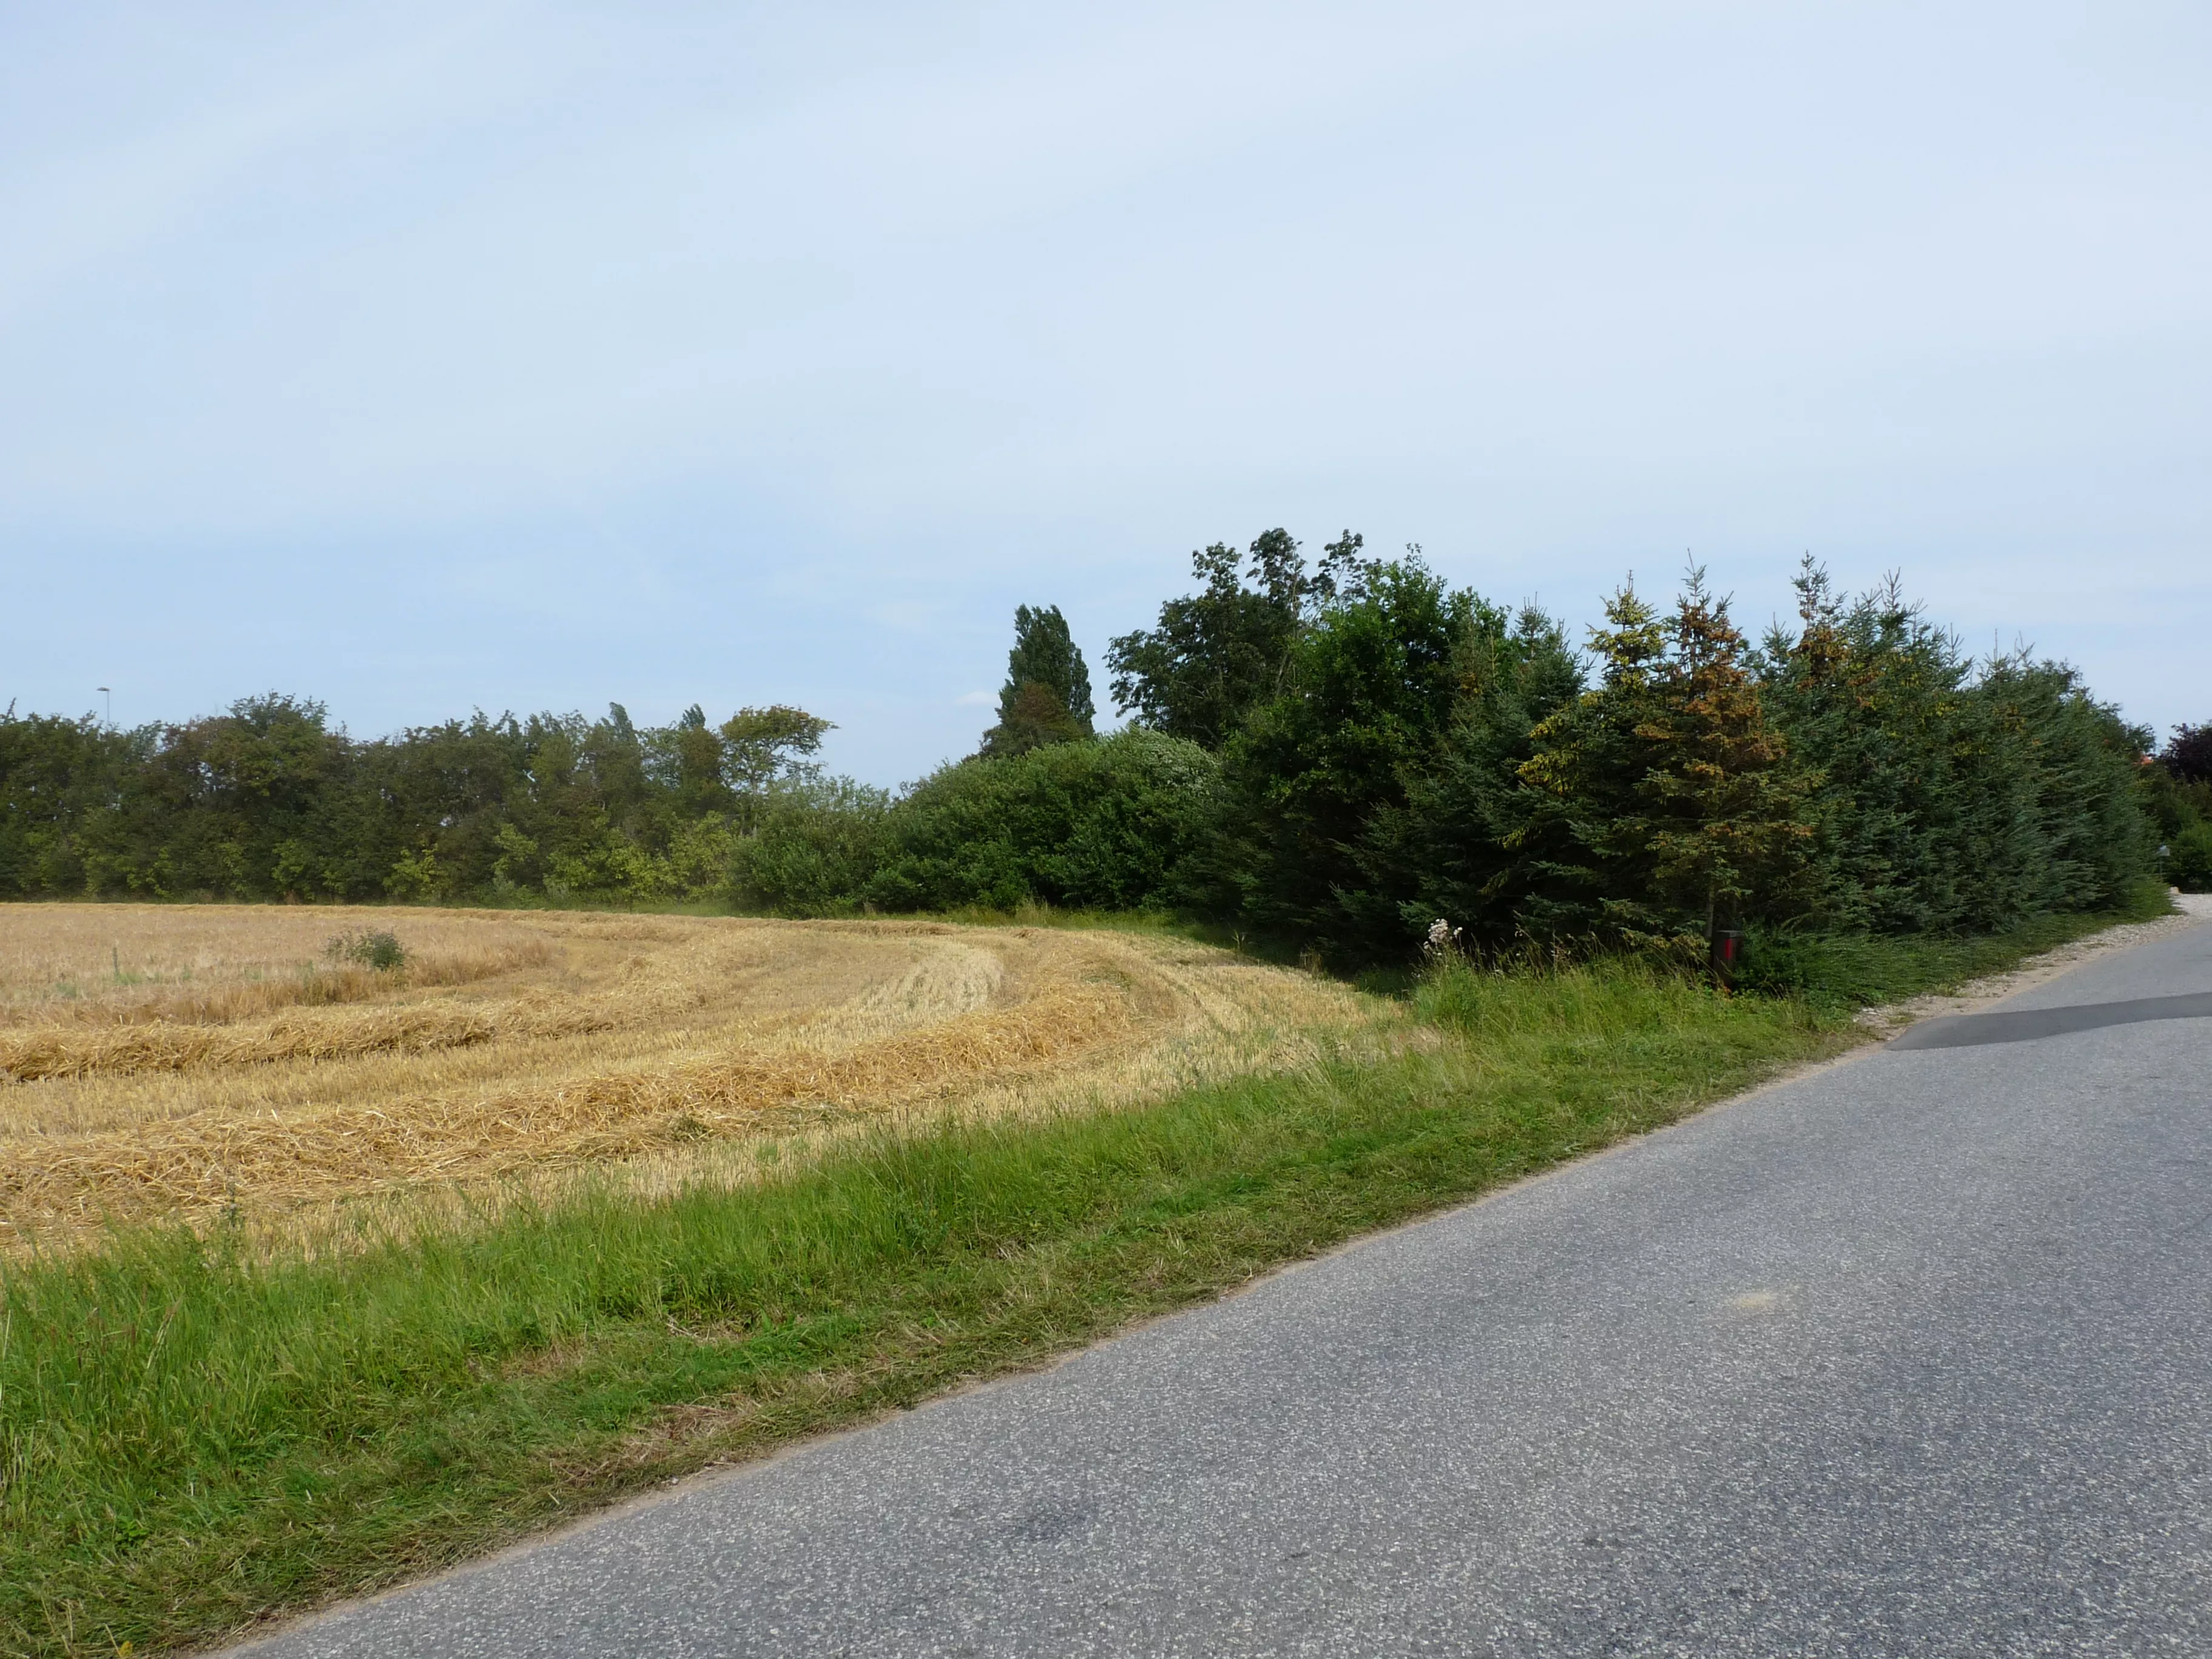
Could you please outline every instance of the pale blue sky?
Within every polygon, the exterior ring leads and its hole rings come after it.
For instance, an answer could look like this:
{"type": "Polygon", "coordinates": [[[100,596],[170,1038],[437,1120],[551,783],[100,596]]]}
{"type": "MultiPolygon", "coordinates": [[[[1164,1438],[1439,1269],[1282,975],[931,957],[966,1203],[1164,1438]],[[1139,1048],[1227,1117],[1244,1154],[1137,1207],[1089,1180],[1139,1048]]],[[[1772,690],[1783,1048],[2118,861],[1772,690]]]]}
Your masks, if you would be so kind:
{"type": "Polygon", "coordinates": [[[2151,724],[2212,714],[2212,10],[2194,3],[901,6],[0,4],[0,568],[9,599],[0,703],[81,713],[110,684],[119,723],[185,716],[271,686],[318,696],[362,734],[470,709],[629,707],[639,720],[791,700],[838,720],[832,763],[889,783],[973,746],[1019,601],[1062,605],[1103,690],[1103,646],[1184,586],[1190,548],[1284,523],[1314,548],[1349,525],[1505,602],[1534,596],[1581,623],[1626,569],[1663,586],[1693,549],[1753,623],[1783,608],[1802,549],[1857,586],[1891,568],[1975,643],[2027,637],[2151,724]]]}

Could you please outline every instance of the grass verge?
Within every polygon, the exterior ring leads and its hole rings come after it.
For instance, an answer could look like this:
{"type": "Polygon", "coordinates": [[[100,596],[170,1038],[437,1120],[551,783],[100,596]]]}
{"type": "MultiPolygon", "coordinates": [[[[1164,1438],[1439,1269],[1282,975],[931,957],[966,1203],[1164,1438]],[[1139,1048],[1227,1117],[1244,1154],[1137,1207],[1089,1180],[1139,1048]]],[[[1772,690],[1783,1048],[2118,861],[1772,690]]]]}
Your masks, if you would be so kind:
{"type": "Polygon", "coordinates": [[[2055,914],[2032,917],[2004,933],[1965,936],[1799,935],[1770,933],[1751,938],[1744,981],[1747,988],[1767,993],[1804,995],[1826,1012],[1903,1001],[1922,994],[1952,991],[1968,981],[2008,969],[2028,956],[2049,950],[2114,925],[2153,920],[2172,912],[2164,882],[2143,881],[2130,889],[2123,905],[2107,912],[2055,914]]]}
{"type": "Polygon", "coordinates": [[[763,1186],[645,1200],[610,1190],[465,1226],[429,1226],[344,1256],[255,1255],[232,1236],[148,1230],[115,1235],[100,1249],[0,1269],[0,1650],[46,1656],[143,1652],[216,1639],[265,1615],[414,1577],[667,1478],[922,1400],[963,1381],[1030,1365],[1144,1317],[1199,1302],[1273,1267],[1667,1122],[1785,1066],[1840,1049],[1857,1035],[1805,997],[1731,999],[1617,963],[1532,976],[1448,973],[1415,994],[1406,1051],[1382,1063],[1321,1062],[1296,1075],[1247,1079],[1129,1110],[878,1136],[763,1186]]]}

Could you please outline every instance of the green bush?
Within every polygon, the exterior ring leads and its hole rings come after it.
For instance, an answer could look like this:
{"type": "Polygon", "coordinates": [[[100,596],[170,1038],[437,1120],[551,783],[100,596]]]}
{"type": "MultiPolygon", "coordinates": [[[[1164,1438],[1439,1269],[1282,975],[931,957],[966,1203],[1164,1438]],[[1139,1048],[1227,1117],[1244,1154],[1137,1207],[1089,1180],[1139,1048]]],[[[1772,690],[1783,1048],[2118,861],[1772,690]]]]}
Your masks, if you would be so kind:
{"type": "Polygon", "coordinates": [[[1030,902],[1079,908],[1170,908],[1188,902],[1212,835],[1219,781],[1218,763],[1199,745],[1158,732],[1132,729],[1097,741],[1053,744],[1012,757],[978,757],[944,769],[913,789],[888,815],[886,857],[864,890],[868,902],[886,910],[946,909],[971,905],[1007,910],[1030,902]]]}
{"type": "Polygon", "coordinates": [[[367,967],[378,971],[395,971],[404,965],[408,955],[394,933],[382,930],[366,930],[335,936],[327,942],[324,954],[332,962],[367,967]]]}
{"type": "Polygon", "coordinates": [[[2165,872],[2167,880],[2182,890],[2195,893],[2212,891],[2212,823],[2201,819],[2183,827],[2169,843],[2165,872]]]}
{"type": "Polygon", "coordinates": [[[726,895],[738,908],[792,916],[820,916],[855,912],[887,849],[890,805],[887,793],[844,780],[811,781],[771,794],[759,811],[755,832],[736,842],[732,859],[726,895]]]}

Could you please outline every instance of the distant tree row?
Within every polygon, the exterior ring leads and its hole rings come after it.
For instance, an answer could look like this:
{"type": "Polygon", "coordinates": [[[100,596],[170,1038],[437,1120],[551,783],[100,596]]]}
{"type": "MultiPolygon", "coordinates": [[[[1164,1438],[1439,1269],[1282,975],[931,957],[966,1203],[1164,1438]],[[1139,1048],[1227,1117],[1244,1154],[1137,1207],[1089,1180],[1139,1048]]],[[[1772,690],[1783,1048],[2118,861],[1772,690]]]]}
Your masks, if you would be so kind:
{"type": "Polygon", "coordinates": [[[187,724],[118,731],[83,720],[9,714],[0,720],[0,893],[325,900],[469,900],[527,893],[559,897],[634,898],[699,892],[722,883],[735,842],[754,828],[764,800],[809,780],[827,722],[793,708],[747,708],[715,727],[696,706],[669,727],[638,729],[618,703],[604,718],[482,715],[364,742],[331,728],[321,704],[270,694],[187,724]]]}
{"type": "Polygon", "coordinates": [[[1745,924],[1836,932],[1984,931],[2039,912],[2104,906],[2146,873],[2212,886],[2212,730],[2183,726],[2160,757],[2068,667],[2020,653],[1977,661],[1890,584],[1848,599],[1808,560],[1797,574],[1798,620],[1751,642],[1697,569],[1664,607],[1626,585],[1580,646],[1554,618],[1449,586],[1419,554],[1374,560],[1348,531],[1310,565],[1285,531],[1269,530],[1241,553],[1219,543],[1192,556],[1197,588],[1109,647],[1109,690],[1130,726],[1100,737],[1088,669],[1058,607],[1020,607],[996,719],[977,751],[896,795],[823,775],[816,760],[828,722],[787,706],[744,710],[716,726],[696,707],[670,727],[635,728],[626,714],[476,718],[362,741],[331,728],[320,705],[271,695],[185,725],[115,732],[86,719],[0,719],[0,894],[623,902],[683,898],[802,915],[1047,904],[1190,911],[1352,961],[1403,957],[1438,919],[1478,940],[1570,936],[1634,945],[1680,942],[1745,924]]]}

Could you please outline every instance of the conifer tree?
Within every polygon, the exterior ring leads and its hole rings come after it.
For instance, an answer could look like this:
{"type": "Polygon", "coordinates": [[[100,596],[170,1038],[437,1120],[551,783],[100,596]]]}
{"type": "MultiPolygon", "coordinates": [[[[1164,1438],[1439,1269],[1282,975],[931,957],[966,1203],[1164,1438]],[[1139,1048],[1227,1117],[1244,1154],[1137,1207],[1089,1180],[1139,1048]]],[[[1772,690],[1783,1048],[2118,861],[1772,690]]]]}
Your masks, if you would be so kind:
{"type": "Polygon", "coordinates": [[[1959,886],[1966,879],[1954,844],[1967,804],[1954,766],[1969,666],[1952,635],[1929,625],[1893,576],[1880,587],[1847,604],[1835,595],[1828,573],[1808,556],[1796,577],[1800,627],[1795,635],[1778,628],[1768,638],[1759,665],[1768,718],[1784,732],[1798,763],[1815,777],[1806,896],[1812,913],[1824,927],[1893,929],[1945,925],[1957,912],[1959,886]]]}
{"type": "Polygon", "coordinates": [[[1589,647],[1599,672],[1598,684],[1539,723],[1530,735],[1534,752],[1515,769],[1523,793],[1520,821],[1504,839],[1527,885],[1516,911],[1522,928],[1539,936],[1589,933],[1640,939],[1668,931],[1650,902],[1650,825],[1638,787],[1655,759],[1650,732],[1666,669],[1667,633],[1661,615],[1634,590],[1632,577],[1605,603],[1606,626],[1590,630],[1589,647]]]}
{"type": "Polygon", "coordinates": [[[1381,817],[1405,808],[1407,778],[1427,764],[1457,702],[1459,653],[1475,622],[1479,602],[1469,591],[1451,589],[1410,547],[1403,559],[1357,564],[1340,560],[1333,587],[1295,638],[1282,691],[1252,709],[1225,748],[1223,775],[1233,804],[1230,836],[1246,919],[1272,934],[1304,937],[1328,954],[1349,961],[1404,941],[1403,891],[1376,890],[1372,879],[1388,863],[1363,867],[1363,842],[1381,817]]]}
{"type": "Polygon", "coordinates": [[[1787,744],[1767,721],[1745,641],[1730,619],[1728,600],[1708,592],[1702,568],[1692,567],[1678,602],[1668,657],[1640,736],[1650,745],[1650,763],[1638,789],[1649,827],[1650,871],[1656,896],[1676,921],[1701,921],[1704,935],[1741,918],[1747,908],[1770,908],[1786,899],[1812,838],[1806,807],[1813,781],[1789,764],[1787,744]]]}
{"type": "Polygon", "coordinates": [[[1466,931],[1471,943],[1501,943],[1515,928],[1514,907],[1528,887],[1522,856],[1503,844],[1516,825],[1522,794],[1516,769],[1533,754],[1531,732],[1583,690],[1582,665],[1560,623],[1530,605],[1513,615],[1476,599],[1452,664],[1457,684],[1450,718],[1439,735],[1432,756],[1406,770],[1404,808],[1379,811],[1361,839],[1361,867],[1378,892],[1401,894],[1398,915],[1407,933],[1424,936],[1438,919],[1466,931]]]}
{"type": "Polygon", "coordinates": [[[1790,766],[1786,745],[1765,719],[1750,654],[1723,600],[1707,592],[1702,569],[1692,568],[1671,620],[1626,585],[1607,602],[1607,626],[1591,632],[1601,684],[1536,726],[1534,754],[1517,769],[1528,796],[1522,821],[1506,838],[1507,849],[1522,854],[1529,890],[1521,906],[1522,925],[1536,933],[1590,933],[1638,944],[1686,939],[1752,914],[1788,906],[1811,834],[1805,806],[1809,781],[1790,766]]]}

